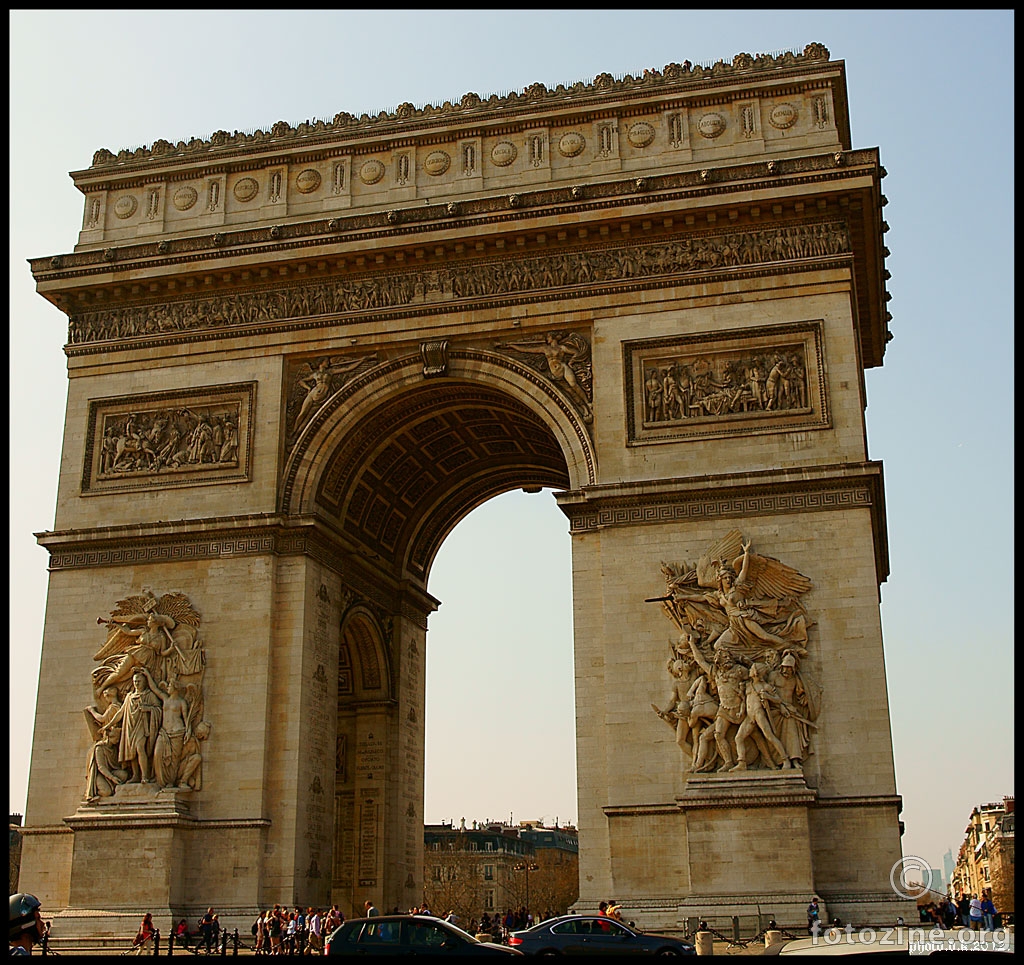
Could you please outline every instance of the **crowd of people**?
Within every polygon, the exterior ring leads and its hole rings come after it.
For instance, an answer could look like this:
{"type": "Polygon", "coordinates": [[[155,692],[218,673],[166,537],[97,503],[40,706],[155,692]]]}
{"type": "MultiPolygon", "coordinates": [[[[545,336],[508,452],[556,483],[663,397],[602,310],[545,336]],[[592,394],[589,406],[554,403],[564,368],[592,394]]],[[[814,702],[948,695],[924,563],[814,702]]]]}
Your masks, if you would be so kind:
{"type": "Polygon", "coordinates": [[[980,895],[965,893],[955,900],[949,895],[939,900],[918,907],[921,922],[935,924],[948,930],[960,926],[974,930],[990,931],[1002,925],[1001,916],[995,906],[990,891],[980,895]]]}

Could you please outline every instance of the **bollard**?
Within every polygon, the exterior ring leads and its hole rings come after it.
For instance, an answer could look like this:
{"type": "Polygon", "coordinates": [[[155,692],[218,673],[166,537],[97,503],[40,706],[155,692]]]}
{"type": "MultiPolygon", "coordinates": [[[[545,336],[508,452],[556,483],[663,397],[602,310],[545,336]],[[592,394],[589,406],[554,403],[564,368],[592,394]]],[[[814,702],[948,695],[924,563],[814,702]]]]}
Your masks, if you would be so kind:
{"type": "Polygon", "coordinates": [[[160,952],[160,930],[155,928],[153,939],[153,955],[158,956],[160,952]]]}
{"type": "Polygon", "coordinates": [[[732,923],[733,941],[739,944],[740,938],[740,921],[738,916],[732,916],[732,923]]]}
{"type": "Polygon", "coordinates": [[[233,933],[233,949],[232,956],[236,958],[238,954],[239,942],[239,937],[237,927],[233,933]]]}
{"type": "Polygon", "coordinates": [[[220,946],[221,944],[220,952],[222,957],[226,957],[227,950],[228,936],[226,929],[223,929],[221,933],[220,946]]]}
{"type": "Polygon", "coordinates": [[[713,955],[714,937],[712,933],[708,931],[698,931],[696,935],[696,940],[695,945],[697,955],[713,955]]]}
{"type": "MultiPolygon", "coordinates": [[[[175,935],[172,927],[172,931],[169,937],[168,942],[168,950],[167,952],[168,956],[173,955],[174,951],[175,939],[175,935]]],[[[173,927],[173,920],[172,925],[173,927]]]]}
{"type": "Polygon", "coordinates": [[[770,929],[765,932],[765,947],[767,948],[782,941],[782,931],[770,929]]]}

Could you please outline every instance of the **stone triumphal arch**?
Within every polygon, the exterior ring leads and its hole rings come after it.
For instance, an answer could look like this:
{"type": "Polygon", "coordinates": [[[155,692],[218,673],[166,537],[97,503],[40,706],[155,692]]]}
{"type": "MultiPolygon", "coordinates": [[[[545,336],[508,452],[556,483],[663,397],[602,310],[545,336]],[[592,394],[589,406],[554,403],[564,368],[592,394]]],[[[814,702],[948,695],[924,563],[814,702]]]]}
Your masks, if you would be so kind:
{"type": "Polygon", "coordinates": [[[766,911],[795,923],[813,892],[844,919],[893,921],[889,871],[901,852],[878,604],[888,567],[881,467],[866,455],[863,369],[881,364],[888,334],[879,153],[850,145],[844,65],[816,43],[799,52],[659,71],[417,108],[304,123],[97,155],[73,177],[86,202],[75,251],[31,261],[39,292],[69,316],[69,392],[55,529],[37,535],[51,557],[21,882],[73,926],[124,931],[141,910],[192,917],[211,904],[237,924],[267,904],[407,907],[422,898],[424,676],[431,562],[444,537],[473,507],[509,489],[552,487],[569,521],[573,560],[581,908],[614,894],[643,925],[674,929],[684,917],[766,911]]]}

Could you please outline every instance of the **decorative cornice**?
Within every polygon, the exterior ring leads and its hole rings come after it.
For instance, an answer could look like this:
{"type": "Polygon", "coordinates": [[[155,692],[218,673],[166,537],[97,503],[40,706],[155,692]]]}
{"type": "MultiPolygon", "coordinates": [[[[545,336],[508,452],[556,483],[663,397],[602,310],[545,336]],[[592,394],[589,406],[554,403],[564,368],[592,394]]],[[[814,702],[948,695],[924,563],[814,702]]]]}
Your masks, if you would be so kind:
{"type": "Polygon", "coordinates": [[[64,280],[96,273],[109,273],[112,261],[122,270],[130,261],[133,268],[193,263],[199,260],[271,252],[284,252],[327,243],[400,237],[446,228],[513,222],[550,214],[562,217],[603,208],[633,205],[656,194],[659,202],[711,198],[735,192],[747,193],[760,188],[778,190],[781,178],[788,185],[848,180],[857,169],[881,170],[877,149],[857,150],[781,159],[769,173],[765,160],[726,165],[703,170],[648,174],[641,189],[635,177],[588,184],[584,186],[549,187],[516,193],[514,204],[508,194],[459,200],[454,217],[444,205],[414,205],[398,209],[399,221],[389,220],[388,211],[375,211],[281,224],[277,235],[271,236],[271,227],[220,229],[205,235],[107,247],[28,259],[36,281],[64,280]]]}
{"type": "Polygon", "coordinates": [[[37,542],[50,552],[50,572],[127,565],[183,562],[260,555],[292,556],[305,555],[341,575],[344,584],[381,609],[425,625],[427,615],[440,603],[422,588],[408,582],[387,586],[383,575],[376,571],[370,576],[364,554],[358,549],[347,549],[335,529],[318,517],[304,516],[289,517],[278,514],[255,514],[246,516],[222,517],[36,533],[37,542]]]}
{"type": "Polygon", "coordinates": [[[597,102],[635,92],[661,91],[676,88],[683,92],[693,88],[780,69],[829,61],[830,53],[821,43],[810,43],[799,54],[789,50],[778,55],[738,53],[729,64],[720,60],[711,66],[671,63],[661,71],[645,71],[638,78],[628,74],[618,81],[609,73],[600,73],[591,83],[577,82],[567,87],[562,83],[551,89],[538,82],[503,96],[493,94],[485,100],[475,93],[465,93],[457,104],[447,101],[438,107],[428,104],[421,108],[405,102],[392,112],[382,111],[374,116],[364,113],[358,118],[347,112],[340,112],[329,122],[323,120],[307,121],[294,127],[280,120],[267,131],[257,130],[252,133],[217,131],[207,139],[194,138],[175,144],[160,138],[150,146],[114,153],[104,148],[95,152],[90,171],[133,170],[142,162],[192,159],[199,155],[210,155],[210,163],[232,154],[281,148],[309,151],[326,148],[341,135],[348,137],[385,134],[395,136],[428,126],[439,117],[449,124],[454,117],[483,120],[503,111],[563,106],[567,97],[597,102]]]}
{"type": "Polygon", "coordinates": [[[901,795],[863,795],[861,796],[851,796],[819,798],[816,803],[816,807],[825,808],[851,808],[874,807],[896,807],[898,811],[902,810],[903,803],[901,795]]]}
{"type": "Polygon", "coordinates": [[[861,463],[684,478],[643,483],[596,486],[556,494],[557,503],[570,520],[570,532],[574,535],[610,527],[716,519],[720,517],[744,517],[866,508],[872,512],[877,577],[880,584],[888,578],[889,568],[881,462],[861,463]]]}

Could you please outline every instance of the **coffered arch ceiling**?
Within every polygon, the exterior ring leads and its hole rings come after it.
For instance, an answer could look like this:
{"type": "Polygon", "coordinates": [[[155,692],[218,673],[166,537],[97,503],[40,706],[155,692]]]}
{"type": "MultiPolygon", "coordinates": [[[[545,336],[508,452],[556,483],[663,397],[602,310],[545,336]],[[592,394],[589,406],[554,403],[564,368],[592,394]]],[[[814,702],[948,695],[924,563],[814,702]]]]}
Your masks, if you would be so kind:
{"type": "Polygon", "coordinates": [[[551,429],[540,416],[523,401],[482,382],[445,380],[424,383],[387,398],[350,430],[328,456],[316,492],[317,509],[331,519],[348,540],[371,557],[404,570],[425,583],[431,563],[443,539],[465,515],[491,497],[521,487],[570,488],[570,476],[565,456],[551,429]]]}

